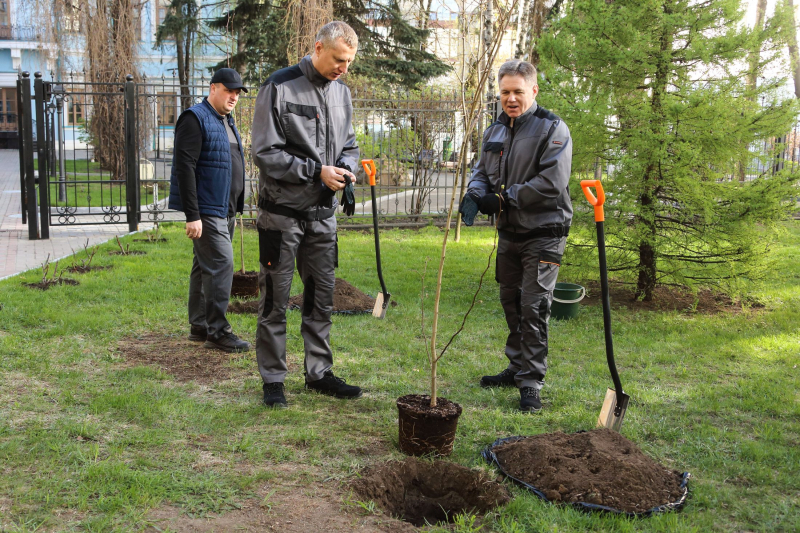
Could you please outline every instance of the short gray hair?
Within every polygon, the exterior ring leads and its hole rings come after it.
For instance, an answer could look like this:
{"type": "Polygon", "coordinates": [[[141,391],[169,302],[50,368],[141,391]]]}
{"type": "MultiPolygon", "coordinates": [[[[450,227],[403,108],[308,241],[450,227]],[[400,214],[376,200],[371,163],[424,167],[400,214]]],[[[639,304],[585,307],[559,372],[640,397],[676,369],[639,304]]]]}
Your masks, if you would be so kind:
{"type": "Polygon", "coordinates": [[[523,77],[526,82],[532,86],[537,84],[537,72],[535,66],[529,62],[517,59],[510,59],[501,65],[498,71],[498,84],[505,75],[514,75],[523,77]]]}
{"type": "Polygon", "coordinates": [[[323,47],[328,48],[334,47],[338,39],[340,39],[351,48],[358,48],[358,36],[351,26],[344,22],[340,21],[333,21],[326,24],[320,28],[316,36],[315,40],[322,43],[323,47]]]}

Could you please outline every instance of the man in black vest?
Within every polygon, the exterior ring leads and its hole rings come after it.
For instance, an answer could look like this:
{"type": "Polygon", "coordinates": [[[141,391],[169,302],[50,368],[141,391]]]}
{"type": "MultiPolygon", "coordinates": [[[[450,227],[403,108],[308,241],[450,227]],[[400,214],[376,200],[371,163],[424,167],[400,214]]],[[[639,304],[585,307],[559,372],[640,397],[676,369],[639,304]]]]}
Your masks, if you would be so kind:
{"type": "Polygon", "coordinates": [[[573,212],[568,187],[571,169],[572,145],[569,129],[560,118],[537,104],[535,100],[538,90],[535,67],[527,62],[514,59],[503,63],[498,74],[502,115],[484,132],[481,158],[473,171],[469,187],[460,207],[466,223],[470,225],[476,212],[498,216],[499,239],[496,276],[500,286],[500,298],[509,330],[505,350],[509,363],[506,369],[495,375],[483,376],[479,384],[484,387],[517,386],[520,392],[520,410],[537,413],[542,407],[540,395],[547,369],[548,325],[553,294],[573,212]]]}
{"type": "Polygon", "coordinates": [[[263,382],[264,404],[271,407],[286,407],[284,380],[288,370],[286,362],[286,310],[296,261],[304,289],[301,332],[305,349],[305,384],[309,389],[340,398],[358,398],[362,389],[348,384],[332,372],[333,356],[330,344],[331,314],[333,306],[334,272],[337,262],[336,210],[338,206],[334,193],[344,189],[354,176],[359,153],[352,124],[352,105],[349,88],[339,81],[356,55],[358,40],[352,28],[343,22],[335,21],[322,27],[317,34],[313,55],[304,57],[299,64],[274,72],[259,90],[252,128],[252,156],[260,171],[258,224],[261,266],[259,280],[261,294],[256,343],[258,366],[263,382]]]}
{"type": "Polygon", "coordinates": [[[189,340],[205,342],[204,346],[229,352],[250,351],[251,345],[234,335],[226,316],[233,276],[233,259],[232,240],[235,226],[236,214],[243,212],[245,179],[243,149],[240,136],[230,113],[234,108],[242,91],[247,92],[238,73],[231,68],[222,68],[215,73],[211,80],[209,96],[200,103],[186,110],[180,115],[175,129],[174,152],[170,191],[169,208],[184,211],[186,218],[186,235],[193,240],[193,262],[190,277],[188,310],[190,326],[189,340]]]}

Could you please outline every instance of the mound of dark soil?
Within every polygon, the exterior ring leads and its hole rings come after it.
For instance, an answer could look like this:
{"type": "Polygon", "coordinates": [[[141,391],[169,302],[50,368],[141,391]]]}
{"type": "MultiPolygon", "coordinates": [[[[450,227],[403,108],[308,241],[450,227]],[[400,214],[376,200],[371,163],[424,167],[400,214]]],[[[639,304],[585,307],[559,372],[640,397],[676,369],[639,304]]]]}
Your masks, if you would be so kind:
{"type": "MultiPolygon", "coordinates": [[[[334,291],[333,314],[358,314],[371,312],[375,304],[375,300],[364,293],[344,280],[336,277],[335,282],[334,291]]],[[[228,312],[242,314],[252,313],[254,314],[258,312],[258,300],[249,300],[241,301],[233,300],[229,303],[228,312]]],[[[303,297],[303,292],[290,298],[287,307],[289,310],[302,309],[303,297]]]]}
{"type": "Polygon", "coordinates": [[[242,298],[250,298],[257,297],[259,293],[258,276],[258,272],[254,271],[248,271],[244,273],[239,271],[234,272],[231,290],[231,296],[242,298]]]}
{"type": "MultiPolygon", "coordinates": [[[[706,289],[699,290],[696,294],[690,290],[679,287],[656,286],[652,301],[640,301],[635,296],[635,286],[611,282],[609,286],[609,291],[612,307],[623,306],[633,310],[660,311],[677,311],[689,313],[715,314],[720,313],[737,313],[742,311],[743,303],[724,294],[706,289]]],[[[601,290],[599,282],[592,281],[586,284],[587,290],[586,296],[581,303],[585,305],[601,305],[601,290]]],[[[762,308],[763,304],[756,302],[746,302],[750,308],[762,308]]]]}
{"type": "Polygon", "coordinates": [[[429,462],[410,457],[401,462],[394,461],[366,468],[351,486],[361,499],[374,501],[384,512],[400,518],[417,526],[452,521],[455,515],[468,512],[482,514],[508,502],[510,498],[508,490],[500,484],[487,478],[481,473],[453,463],[442,461],[429,462]]]}
{"type": "Polygon", "coordinates": [[[24,283],[22,284],[30,288],[35,288],[41,290],[47,290],[52,286],[65,284],[68,285],[79,285],[79,281],[67,278],[57,278],[55,279],[47,279],[47,280],[34,283],[24,283]]]}
{"type": "MultiPolygon", "coordinates": [[[[343,279],[335,278],[333,308],[333,313],[364,313],[371,312],[375,304],[375,299],[367,295],[343,279]]],[[[303,300],[303,294],[301,293],[289,299],[288,306],[289,309],[298,309],[302,310],[303,300]]]]}
{"type": "Polygon", "coordinates": [[[572,503],[581,502],[609,507],[631,513],[642,513],[659,506],[679,501],[685,493],[681,486],[682,476],[680,472],[666,468],[644,454],[635,444],[616,432],[604,428],[586,432],[567,434],[559,432],[520,438],[491,448],[499,465],[506,474],[539,490],[551,501],[572,503]]]}

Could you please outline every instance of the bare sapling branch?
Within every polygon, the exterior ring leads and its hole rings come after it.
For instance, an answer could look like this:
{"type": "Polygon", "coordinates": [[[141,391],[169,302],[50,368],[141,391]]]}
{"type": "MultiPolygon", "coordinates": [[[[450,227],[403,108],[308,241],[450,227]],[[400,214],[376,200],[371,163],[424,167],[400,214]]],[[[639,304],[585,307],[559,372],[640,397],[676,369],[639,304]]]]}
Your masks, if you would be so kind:
{"type": "MultiPolygon", "coordinates": [[[[431,397],[430,406],[434,408],[437,404],[437,364],[440,357],[437,353],[436,344],[440,311],[440,304],[443,275],[448,237],[453,216],[455,201],[459,188],[459,182],[464,172],[460,167],[453,182],[447,219],[445,227],[436,285],[436,292],[434,303],[432,331],[430,344],[431,362],[431,397]]],[[[512,0],[506,9],[500,9],[497,21],[497,31],[493,34],[486,60],[488,67],[480,74],[478,86],[468,104],[469,114],[464,113],[465,121],[469,121],[469,127],[465,131],[469,132],[476,125],[478,116],[477,111],[483,99],[482,92],[492,72],[491,67],[499,51],[505,31],[511,19],[511,15],[517,11],[519,0],[512,0]]],[[[461,145],[461,151],[464,152],[469,142],[469,135],[465,135],[461,145]]]]}

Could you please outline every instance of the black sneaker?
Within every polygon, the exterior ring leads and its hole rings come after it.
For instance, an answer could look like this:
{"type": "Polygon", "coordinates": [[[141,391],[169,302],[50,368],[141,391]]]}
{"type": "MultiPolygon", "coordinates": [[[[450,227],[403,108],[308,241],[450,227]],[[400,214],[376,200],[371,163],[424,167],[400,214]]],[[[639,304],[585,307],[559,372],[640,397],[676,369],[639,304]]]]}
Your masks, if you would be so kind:
{"type": "Polygon", "coordinates": [[[227,352],[246,352],[251,350],[251,344],[240,339],[234,333],[225,333],[217,339],[214,339],[208,337],[203,346],[206,348],[218,349],[227,352]]]}
{"type": "Polygon", "coordinates": [[[542,408],[539,389],[532,387],[522,387],[520,390],[520,409],[524,412],[534,413],[539,412],[542,408]]]}
{"type": "Polygon", "coordinates": [[[516,386],[515,378],[516,372],[508,368],[496,375],[483,376],[480,381],[480,387],[507,387],[516,386]]]}
{"type": "Polygon", "coordinates": [[[361,388],[351,385],[347,385],[344,379],[335,376],[331,370],[327,370],[322,378],[316,381],[306,382],[305,387],[321,393],[338,398],[347,399],[359,398],[362,394],[361,388]]]}
{"type": "Polygon", "coordinates": [[[207,328],[199,326],[191,325],[190,332],[188,338],[190,341],[203,342],[207,340],[207,328]]]}
{"type": "Polygon", "coordinates": [[[284,384],[281,382],[276,382],[272,383],[264,383],[262,387],[264,394],[263,402],[267,407],[280,408],[288,408],[288,403],[284,394],[284,384]]]}

